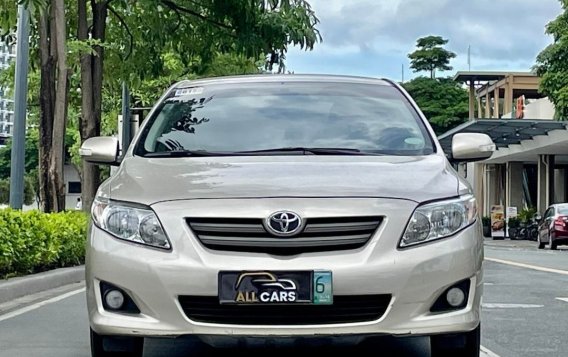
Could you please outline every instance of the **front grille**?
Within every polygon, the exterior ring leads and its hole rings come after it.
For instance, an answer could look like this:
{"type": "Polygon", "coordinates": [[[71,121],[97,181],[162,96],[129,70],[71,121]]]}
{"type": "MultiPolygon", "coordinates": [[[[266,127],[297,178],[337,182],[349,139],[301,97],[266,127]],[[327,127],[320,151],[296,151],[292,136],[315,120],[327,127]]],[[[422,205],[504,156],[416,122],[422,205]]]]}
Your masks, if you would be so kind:
{"type": "Polygon", "coordinates": [[[359,217],[307,218],[306,225],[301,233],[292,237],[283,238],[271,235],[265,228],[262,219],[248,218],[187,218],[187,223],[203,245],[211,249],[224,250],[262,252],[277,254],[296,254],[305,252],[353,249],[363,246],[367,243],[381,223],[381,217],[373,216],[359,217]]]}
{"type": "Polygon", "coordinates": [[[198,322],[224,324],[253,325],[298,325],[321,324],[350,323],[374,321],[380,319],[387,309],[391,299],[391,294],[377,295],[334,296],[334,301],[332,305],[221,305],[216,296],[179,296],[179,302],[186,316],[193,321],[198,322]]]}

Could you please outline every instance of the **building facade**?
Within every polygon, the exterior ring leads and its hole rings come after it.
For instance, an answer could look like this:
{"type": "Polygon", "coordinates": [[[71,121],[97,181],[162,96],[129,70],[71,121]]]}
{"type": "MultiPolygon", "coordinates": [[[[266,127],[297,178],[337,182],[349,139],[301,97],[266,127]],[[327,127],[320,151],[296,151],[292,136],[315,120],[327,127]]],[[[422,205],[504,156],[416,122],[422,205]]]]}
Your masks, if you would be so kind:
{"type": "Polygon", "coordinates": [[[460,172],[471,184],[475,191],[481,214],[489,217],[493,208],[497,206],[516,211],[533,208],[542,215],[549,205],[555,203],[568,202],[568,122],[555,117],[555,110],[553,104],[539,92],[540,77],[533,73],[485,72],[458,72],[454,79],[459,82],[468,84],[470,88],[470,106],[469,121],[443,134],[439,138],[445,152],[449,155],[451,151],[452,139],[455,134],[466,132],[480,132],[490,135],[498,149],[491,158],[481,162],[457,165],[460,172]]]}
{"type": "MultiPolygon", "coordinates": [[[[12,98],[8,97],[5,88],[0,87],[0,145],[3,145],[6,139],[12,135],[14,117],[13,104],[12,98]]],[[[15,45],[5,43],[0,41],[0,71],[7,70],[15,56],[15,45]]]]}

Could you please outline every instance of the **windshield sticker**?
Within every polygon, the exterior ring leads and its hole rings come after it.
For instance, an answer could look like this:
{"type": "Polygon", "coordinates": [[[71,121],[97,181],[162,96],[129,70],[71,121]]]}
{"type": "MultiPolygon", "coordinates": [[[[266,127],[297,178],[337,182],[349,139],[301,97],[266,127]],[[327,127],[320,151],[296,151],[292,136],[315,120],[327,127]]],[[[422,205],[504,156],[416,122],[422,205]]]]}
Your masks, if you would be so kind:
{"type": "Polygon", "coordinates": [[[176,90],[174,96],[179,96],[194,95],[198,95],[203,93],[204,89],[203,87],[194,87],[190,88],[185,88],[176,90]]]}

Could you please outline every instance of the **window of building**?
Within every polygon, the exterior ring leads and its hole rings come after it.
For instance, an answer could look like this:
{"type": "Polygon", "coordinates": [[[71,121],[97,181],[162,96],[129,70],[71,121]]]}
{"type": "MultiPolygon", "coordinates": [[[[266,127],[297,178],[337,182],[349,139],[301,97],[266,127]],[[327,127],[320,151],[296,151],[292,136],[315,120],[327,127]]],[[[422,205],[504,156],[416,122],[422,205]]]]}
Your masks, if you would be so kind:
{"type": "Polygon", "coordinates": [[[68,193],[71,194],[79,194],[82,192],[81,189],[81,182],[79,181],[70,181],[68,184],[68,193]]]}

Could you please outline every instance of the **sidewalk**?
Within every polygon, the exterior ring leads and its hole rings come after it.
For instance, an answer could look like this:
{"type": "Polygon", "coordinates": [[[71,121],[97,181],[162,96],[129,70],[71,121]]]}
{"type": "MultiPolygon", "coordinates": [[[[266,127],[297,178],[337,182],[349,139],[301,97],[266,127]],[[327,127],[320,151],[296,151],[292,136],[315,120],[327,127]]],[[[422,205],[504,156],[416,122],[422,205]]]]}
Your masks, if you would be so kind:
{"type": "Polygon", "coordinates": [[[516,248],[532,248],[537,249],[538,245],[536,241],[524,240],[511,240],[507,238],[503,240],[494,240],[491,238],[484,238],[484,242],[485,246],[495,247],[516,248]]]}
{"type": "MultiPolygon", "coordinates": [[[[511,240],[507,238],[503,240],[494,240],[491,238],[484,238],[484,245],[488,247],[510,248],[514,248],[534,250],[538,250],[538,244],[536,241],[524,240],[511,240]]],[[[558,250],[568,250],[568,246],[558,246],[558,250]]],[[[544,250],[549,250],[548,247],[545,247],[544,250]]]]}
{"type": "Polygon", "coordinates": [[[31,275],[4,280],[0,280],[0,304],[9,301],[28,295],[31,295],[39,292],[56,288],[66,285],[82,281],[84,280],[84,266],[76,266],[78,267],[62,268],[31,275]]]}

